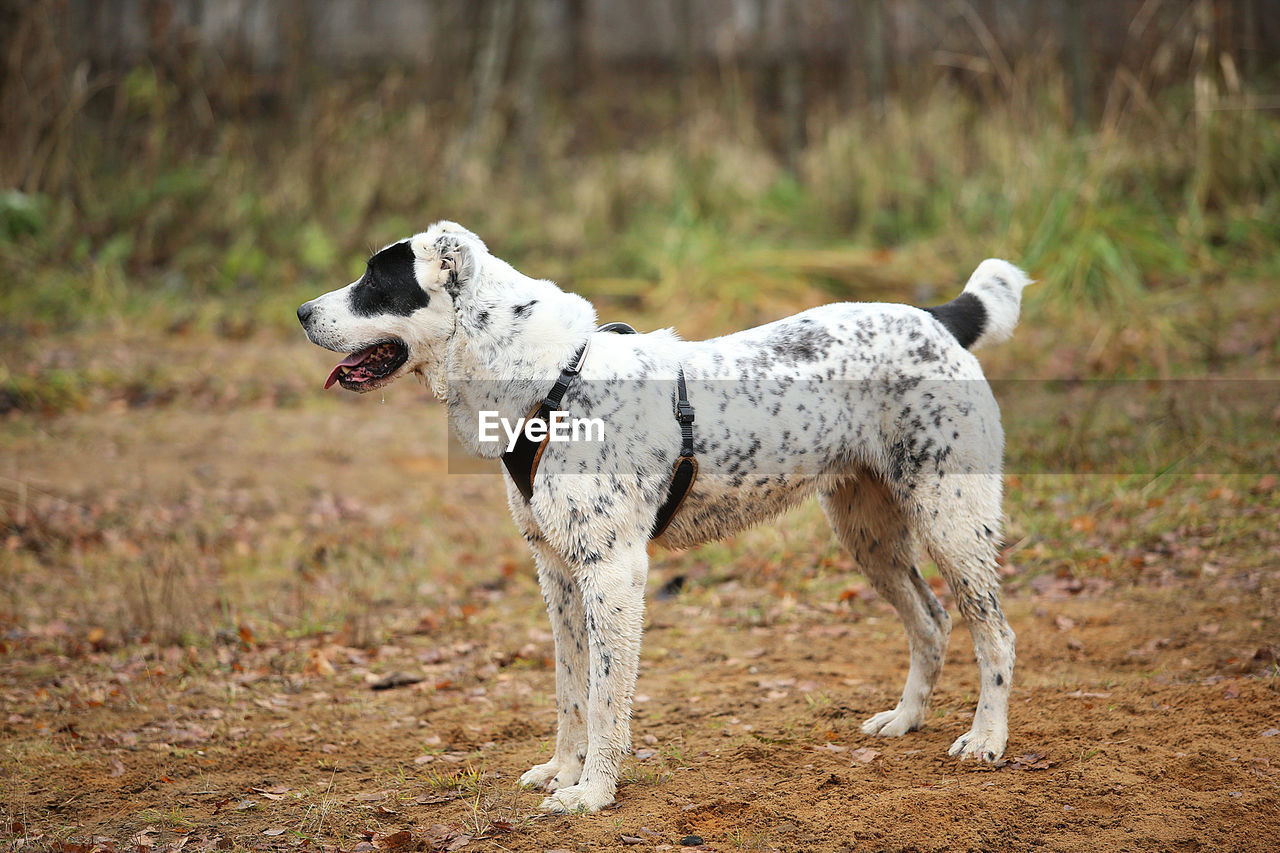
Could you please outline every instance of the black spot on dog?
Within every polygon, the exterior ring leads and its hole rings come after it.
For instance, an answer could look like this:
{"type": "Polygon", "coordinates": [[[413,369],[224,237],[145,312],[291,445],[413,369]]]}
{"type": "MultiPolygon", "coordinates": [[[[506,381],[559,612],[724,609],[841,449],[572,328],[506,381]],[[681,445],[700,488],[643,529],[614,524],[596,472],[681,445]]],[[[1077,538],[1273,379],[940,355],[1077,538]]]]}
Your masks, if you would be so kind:
{"type": "Polygon", "coordinates": [[[926,339],[915,349],[910,352],[919,362],[932,362],[939,361],[941,356],[937,349],[932,341],[926,339]]]}
{"type": "Polygon", "coordinates": [[[537,304],[537,300],[533,300],[526,303],[517,305],[513,307],[512,311],[514,318],[523,318],[529,315],[533,306],[537,304]]]}
{"type": "Polygon", "coordinates": [[[408,316],[429,305],[430,297],[418,282],[414,269],[414,254],[408,241],[402,241],[386,248],[371,257],[364,275],[351,291],[350,304],[353,314],[362,317],[389,315],[408,316]]]}
{"type": "Polygon", "coordinates": [[[987,323],[987,312],[980,299],[972,293],[962,293],[959,297],[943,305],[922,309],[931,314],[945,326],[963,347],[968,348],[980,337],[987,323]]]}
{"type": "MultiPolygon", "coordinates": [[[[772,352],[777,361],[784,364],[794,364],[817,361],[826,356],[831,346],[838,341],[824,329],[805,323],[801,328],[788,328],[773,335],[764,343],[772,352]]],[[[763,370],[768,368],[767,354],[763,352],[757,356],[757,361],[761,361],[764,355],[764,363],[759,365],[763,370]]]]}

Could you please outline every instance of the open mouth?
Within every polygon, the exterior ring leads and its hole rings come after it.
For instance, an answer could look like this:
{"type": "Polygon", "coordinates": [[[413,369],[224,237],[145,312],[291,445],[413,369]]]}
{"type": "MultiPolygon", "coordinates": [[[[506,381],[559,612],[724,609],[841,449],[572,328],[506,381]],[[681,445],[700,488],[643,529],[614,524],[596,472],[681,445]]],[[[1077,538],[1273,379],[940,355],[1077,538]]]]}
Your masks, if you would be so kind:
{"type": "Polygon", "coordinates": [[[401,341],[392,339],[374,344],[351,354],[333,368],[323,387],[327,389],[336,382],[346,389],[363,392],[379,387],[407,361],[408,349],[401,341]]]}

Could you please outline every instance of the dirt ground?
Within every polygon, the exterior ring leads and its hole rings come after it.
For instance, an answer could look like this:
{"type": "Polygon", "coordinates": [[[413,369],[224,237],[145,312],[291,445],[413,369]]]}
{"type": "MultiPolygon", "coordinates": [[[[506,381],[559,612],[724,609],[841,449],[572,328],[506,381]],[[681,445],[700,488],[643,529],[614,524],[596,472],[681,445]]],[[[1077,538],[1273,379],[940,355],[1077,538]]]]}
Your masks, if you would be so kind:
{"type": "MultiPolygon", "coordinates": [[[[689,845],[714,850],[1276,850],[1280,844],[1280,617],[1274,476],[1184,482],[1159,493],[1098,477],[1009,477],[1006,609],[1019,640],[1008,753],[998,768],[954,761],[945,750],[969,725],[978,686],[967,632],[958,620],[928,727],[893,741],[862,736],[861,720],[894,704],[908,664],[904,635],[891,610],[863,585],[809,506],[732,544],[655,557],[633,736],[616,805],[595,816],[546,817],[514,779],[548,755],[554,732],[552,649],[530,562],[506,516],[498,477],[447,475],[443,418],[419,389],[396,386],[379,399],[317,394],[324,355],[268,340],[249,358],[242,344],[173,340],[151,385],[177,397],[120,394],[62,414],[17,413],[0,423],[5,484],[3,617],[0,621],[0,842],[10,850],[255,849],[677,850],[689,845]]],[[[128,374],[142,357],[122,344],[92,356],[128,374]]]]}

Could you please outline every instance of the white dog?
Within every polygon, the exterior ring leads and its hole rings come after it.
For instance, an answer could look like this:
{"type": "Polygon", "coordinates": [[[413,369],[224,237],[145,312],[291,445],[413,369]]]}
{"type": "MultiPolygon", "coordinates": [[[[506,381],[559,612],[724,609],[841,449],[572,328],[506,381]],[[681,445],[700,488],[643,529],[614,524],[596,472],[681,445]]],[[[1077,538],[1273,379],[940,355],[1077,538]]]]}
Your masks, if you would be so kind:
{"type": "Polygon", "coordinates": [[[982,681],[972,729],[953,743],[950,754],[996,762],[1005,751],[1015,638],[1000,609],[996,558],[1000,538],[1003,438],[998,409],[971,348],[1009,338],[1017,321],[1026,275],[1005,261],[984,260],[955,301],[929,310],[894,304],[832,304],[716,340],[683,342],[668,330],[636,335],[600,332],[592,305],[548,281],[530,279],[493,255],[476,235],[449,221],[375,253],[360,280],[303,304],[297,313],[311,342],[330,350],[350,353],[328,377],[350,390],[367,391],[414,372],[447,404],[451,427],[470,454],[497,459],[509,450],[506,435],[487,441],[480,426],[485,412],[517,424],[549,396],[548,408],[603,421],[606,434],[594,441],[542,443],[526,467],[504,472],[513,516],[533,552],[555,639],[558,727],[554,755],[522,776],[520,782],[549,790],[543,809],[596,811],[614,801],[621,760],[630,750],[630,714],[640,648],[649,540],[680,549],[732,534],[816,494],[837,536],[880,595],[898,610],[909,639],[911,668],[899,703],[862,724],[866,734],[896,737],[923,726],[949,638],[950,618],[916,568],[922,551],[936,562],[971,630],[982,681]],[[673,487],[673,466],[691,454],[698,462],[691,488],[673,487]],[[660,509],[678,491],[669,525],[654,525],[660,509]],[[675,417],[677,395],[696,416],[675,417]]]}

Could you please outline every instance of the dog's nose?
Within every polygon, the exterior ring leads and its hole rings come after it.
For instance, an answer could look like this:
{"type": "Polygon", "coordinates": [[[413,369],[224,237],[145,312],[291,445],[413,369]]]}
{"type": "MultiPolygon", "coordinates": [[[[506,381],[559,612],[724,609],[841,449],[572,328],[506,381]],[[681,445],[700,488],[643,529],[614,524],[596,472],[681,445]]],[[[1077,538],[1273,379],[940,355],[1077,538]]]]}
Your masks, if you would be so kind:
{"type": "Polygon", "coordinates": [[[305,302],[297,310],[297,315],[300,322],[305,326],[313,312],[313,307],[311,302],[305,302]]]}

